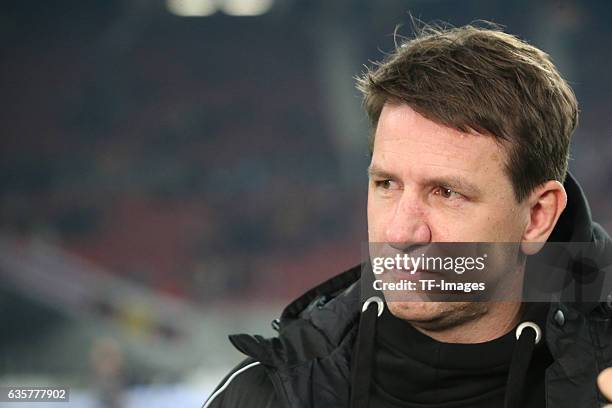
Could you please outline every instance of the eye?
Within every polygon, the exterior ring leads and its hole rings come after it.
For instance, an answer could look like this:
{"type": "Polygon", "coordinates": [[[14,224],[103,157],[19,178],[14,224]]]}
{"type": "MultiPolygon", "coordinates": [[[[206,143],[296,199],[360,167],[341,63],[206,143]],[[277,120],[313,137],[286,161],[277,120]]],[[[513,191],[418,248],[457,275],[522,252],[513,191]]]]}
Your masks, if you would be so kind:
{"type": "Polygon", "coordinates": [[[401,184],[394,180],[390,179],[383,179],[375,180],[376,179],[372,180],[374,187],[377,190],[381,190],[385,192],[390,192],[393,190],[400,190],[401,188],[401,184]]]}
{"type": "Polygon", "coordinates": [[[442,186],[438,186],[434,191],[434,194],[439,196],[445,199],[460,199],[465,197],[460,193],[456,192],[450,188],[442,186]]]}
{"type": "Polygon", "coordinates": [[[392,188],[392,181],[387,179],[385,180],[378,180],[374,181],[374,183],[377,188],[381,188],[385,190],[388,190],[392,188]]]}

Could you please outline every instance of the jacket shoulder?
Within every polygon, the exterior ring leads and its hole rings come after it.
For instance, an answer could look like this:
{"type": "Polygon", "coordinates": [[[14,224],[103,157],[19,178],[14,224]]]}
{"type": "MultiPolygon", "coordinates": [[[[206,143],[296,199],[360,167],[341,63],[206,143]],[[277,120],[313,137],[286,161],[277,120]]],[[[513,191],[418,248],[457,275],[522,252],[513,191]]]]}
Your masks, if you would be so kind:
{"type": "Polygon", "coordinates": [[[232,408],[236,407],[271,408],[280,408],[281,406],[276,395],[273,385],[266,372],[264,367],[258,362],[250,358],[244,360],[229,373],[221,382],[205,403],[202,408],[232,408]]]}

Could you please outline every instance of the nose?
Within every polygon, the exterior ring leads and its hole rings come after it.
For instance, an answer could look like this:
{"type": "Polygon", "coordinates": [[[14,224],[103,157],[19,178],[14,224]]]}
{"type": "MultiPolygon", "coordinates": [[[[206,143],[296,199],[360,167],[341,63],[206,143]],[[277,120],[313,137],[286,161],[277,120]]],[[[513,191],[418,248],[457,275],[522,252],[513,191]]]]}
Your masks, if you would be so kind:
{"type": "Polygon", "coordinates": [[[426,219],[422,203],[419,202],[418,197],[414,197],[408,190],[404,190],[402,196],[395,209],[395,213],[390,219],[385,231],[387,244],[399,250],[406,251],[415,246],[426,244],[431,242],[432,236],[431,230],[426,219]]]}

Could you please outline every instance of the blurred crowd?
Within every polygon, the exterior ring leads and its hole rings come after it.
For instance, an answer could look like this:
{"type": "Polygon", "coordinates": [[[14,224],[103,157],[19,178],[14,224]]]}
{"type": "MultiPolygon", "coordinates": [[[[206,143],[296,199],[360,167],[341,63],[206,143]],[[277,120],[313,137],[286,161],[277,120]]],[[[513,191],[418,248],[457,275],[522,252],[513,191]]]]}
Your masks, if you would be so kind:
{"type": "MultiPolygon", "coordinates": [[[[362,225],[354,223],[362,218],[360,192],[341,188],[338,178],[337,162],[316,90],[318,86],[307,48],[283,57],[275,55],[300,41],[300,33],[293,33],[294,38],[277,35],[273,29],[263,30],[245,46],[239,27],[222,41],[215,37],[216,29],[186,31],[176,22],[171,32],[154,25],[135,38],[130,50],[107,50],[95,29],[78,39],[68,30],[47,37],[19,31],[18,41],[5,52],[3,103],[6,128],[2,141],[0,227],[1,232],[24,237],[35,236],[52,241],[115,272],[169,293],[200,301],[223,298],[264,295],[287,296],[269,289],[270,281],[257,282],[259,276],[273,278],[275,272],[294,261],[309,265],[337,249],[340,263],[358,262],[359,249],[342,258],[349,240],[358,244],[362,225]]],[[[332,270],[313,271],[312,283],[332,270]]]]}
{"type": "MultiPolygon", "coordinates": [[[[365,168],[354,174],[355,184],[342,181],[338,145],[333,142],[334,118],[329,112],[316,64],[318,46],[307,25],[297,24],[299,8],[284,20],[275,18],[235,21],[223,16],[185,21],[165,14],[139,19],[119,15],[119,2],[99,2],[92,7],[73,2],[31,14],[16,3],[5,7],[0,28],[3,37],[0,98],[3,133],[0,148],[0,232],[23,238],[34,236],[54,242],[121,275],[169,293],[202,302],[232,298],[297,295],[304,287],[360,260],[360,242],[365,239],[365,168]],[[273,286],[280,276],[286,284],[273,286]]],[[[563,54],[584,113],[574,146],[572,168],[586,188],[595,216],[611,229],[612,154],[611,84],[608,71],[612,64],[607,41],[598,41],[598,36],[612,37],[609,26],[599,20],[609,6],[597,3],[588,8],[551,1],[549,15],[565,24],[563,35],[572,45],[563,54]]],[[[400,14],[369,20],[365,3],[357,2],[363,27],[355,41],[364,40],[359,63],[382,57],[376,47],[391,46],[393,25],[403,20],[400,14]]],[[[511,31],[526,30],[532,20],[520,20],[520,9],[503,21],[511,31]]],[[[366,126],[355,138],[367,138],[366,126]]]]}

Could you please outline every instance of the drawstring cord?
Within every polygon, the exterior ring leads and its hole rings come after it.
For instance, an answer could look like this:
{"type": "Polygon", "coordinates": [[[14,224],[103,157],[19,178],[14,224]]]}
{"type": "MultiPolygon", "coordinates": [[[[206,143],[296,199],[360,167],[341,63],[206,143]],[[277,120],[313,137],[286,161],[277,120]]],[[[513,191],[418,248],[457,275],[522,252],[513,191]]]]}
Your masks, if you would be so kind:
{"type": "Polygon", "coordinates": [[[366,300],[363,305],[359,323],[358,334],[355,347],[354,359],[351,374],[351,383],[350,408],[367,408],[369,403],[370,391],[375,340],[375,334],[377,318],[381,315],[384,309],[384,303],[380,297],[374,296],[366,300]],[[375,304],[378,308],[370,307],[375,304]]]}
{"type": "Polygon", "coordinates": [[[540,342],[542,335],[541,329],[537,324],[530,321],[526,321],[517,326],[516,333],[517,342],[514,349],[507,382],[506,389],[504,408],[520,408],[521,406],[526,374],[528,370],[536,344],[540,342]],[[529,328],[532,330],[523,330],[529,328]]]}

